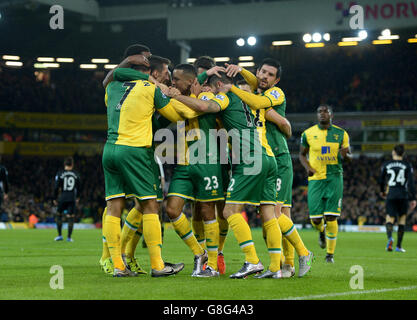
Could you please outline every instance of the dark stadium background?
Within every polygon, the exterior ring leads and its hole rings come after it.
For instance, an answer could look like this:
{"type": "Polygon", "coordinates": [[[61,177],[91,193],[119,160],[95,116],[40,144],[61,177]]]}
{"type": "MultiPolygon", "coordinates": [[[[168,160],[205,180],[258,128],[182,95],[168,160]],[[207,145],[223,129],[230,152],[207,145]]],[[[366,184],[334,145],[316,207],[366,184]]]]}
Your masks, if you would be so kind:
{"type": "MultiPolygon", "coordinates": [[[[80,69],[80,64],[91,63],[91,58],[107,58],[110,64],[120,63],[125,48],[132,43],[147,44],[155,54],[170,58],[174,65],[181,62],[181,51],[177,40],[168,39],[166,19],[151,16],[144,20],[103,21],[82,12],[65,10],[65,26],[63,30],[51,30],[48,25],[51,15],[46,1],[17,1],[0,1],[0,78],[0,151],[2,162],[9,170],[10,194],[0,213],[0,222],[27,222],[31,214],[35,214],[41,222],[54,222],[54,209],[52,205],[53,179],[65,155],[74,155],[76,169],[80,172],[83,188],[77,215],[77,222],[99,223],[105,204],[100,149],[106,139],[104,93],[101,83],[107,71],[101,63],[93,70],[80,69]],[[39,57],[73,57],[74,63],[61,63],[59,68],[33,68],[39,57]],[[14,67],[7,65],[3,55],[17,55],[23,66],[14,67]],[[66,113],[76,115],[70,128],[64,126],[66,113]],[[92,115],[100,115],[95,122],[76,125],[82,119],[91,119],[92,115]],[[42,113],[43,122],[27,113],[42,113]],[[55,125],[45,125],[51,119],[55,119],[55,125]]],[[[355,157],[353,163],[344,165],[344,194],[341,224],[384,225],[385,209],[384,202],[379,196],[378,178],[380,166],[390,155],[393,145],[400,142],[406,145],[407,159],[417,166],[417,44],[406,41],[417,36],[417,21],[413,27],[393,29],[392,33],[401,36],[390,45],[374,45],[371,41],[379,36],[382,29],[368,30],[368,40],[356,46],[342,47],[337,45],[342,37],[355,36],[356,32],[322,30],[331,34],[331,40],[322,48],[304,48],[303,33],[273,34],[258,36],[256,46],[236,46],[237,36],[187,40],[189,58],[205,55],[230,58],[229,63],[239,63],[239,56],[251,56],[255,66],[262,58],[270,56],[280,60],[283,67],[283,74],[280,85],[287,97],[287,115],[293,126],[293,136],[289,141],[294,163],[293,218],[296,223],[308,223],[306,191],[306,175],[298,160],[299,139],[302,131],[315,123],[315,111],[320,103],[331,103],[335,112],[335,123],[348,130],[355,157]],[[278,47],[271,45],[274,40],[292,40],[294,45],[278,47]]],[[[173,11],[201,7],[201,23],[208,29],[213,27],[210,21],[204,19],[204,9],[213,6],[236,8],[236,17],[231,17],[230,23],[239,16],[241,6],[249,3],[264,7],[275,1],[223,0],[162,1],[96,0],[100,8],[131,5],[168,5],[173,11]]],[[[246,208],[252,226],[261,225],[252,206],[246,208]]],[[[417,223],[417,214],[415,210],[408,217],[407,224],[409,228],[417,223]]],[[[168,183],[173,166],[164,166],[168,183]]],[[[252,23],[261,24],[261,19],[255,17],[252,23]]],[[[244,39],[250,34],[241,34],[244,39]]],[[[304,30],[311,33],[316,30],[304,30]]]]}

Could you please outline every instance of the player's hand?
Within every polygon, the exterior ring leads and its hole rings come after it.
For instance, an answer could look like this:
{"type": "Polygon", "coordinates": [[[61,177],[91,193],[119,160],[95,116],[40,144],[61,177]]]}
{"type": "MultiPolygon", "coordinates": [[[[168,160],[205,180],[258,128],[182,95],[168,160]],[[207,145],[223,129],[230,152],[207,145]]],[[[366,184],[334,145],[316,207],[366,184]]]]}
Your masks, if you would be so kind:
{"type": "Polygon", "coordinates": [[[169,97],[174,98],[177,96],[181,95],[181,93],[178,89],[173,87],[169,87],[165,92],[163,91],[164,94],[169,97]]]}
{"type": "Polygon", "coordinates": [[[240,66],[232,64],[229,64],[225,63],[226,69],[226,71],[225,71],[228,77],[232,77],[232,78],[236,76],[236,75],[242,71],[242,68],[240,66]]]}
{"type": "Polygon", "coordinates": [[[215,66],[210,69],[206,71],[208,77],[209,76],[216,75],[216,76],[220,77],[222,76],[218,73],[221,72],[226,72],[226,69],[223,67],[219,66],[215,66]]]}
{"type": "Polygon", "coordinates": [[[315,169],[310,167],[308,170],[308,175],[309,177],[313,176],[316,172],[316,170],[315,169]]]}
{"type": "Polygon", "coordinates": [[[417,201],[416,200],[412,200],[411,202],[410,200],[410,211],[413,211],[415,208],[417,204],[417,201]]]}
{"type": "Polygon", "coordinates": [[[4,194],[3,196],[3,200],[6,201],[7,201],[8,197],[8,194],[4,194]]]}
{"type": "Polygon", "coordinates": [[[202,91],[201,85],[199,83],[197,79],[196,78],[191,86],[190,90],[192,94],[194,94],[197,98],[198,96],[202,91]]]}
{"type": "Polygon", "coordinates": [[[380,194],[381,198],[386,199],[386,194],[387,196],[386,192],[380,192],[380,194]]]}
{"type": "Polygon", "coordinates": [[[219,87],[219,91],[225,93],[229,92],[233,85],[234,84],[223,84],[219,87]]]}
{"type": "Polygon", "coordinates": [[[149,67],[150,65],[148,60],[144,55],[136,54],[138,55],[133,55],[128,57],[128,62],[132,65],[143,65],[149,67]]]}
{"type": "Polygon", "coordinates": [[[170,89],[169,88],[168,86],[164,84],[159,82],[155,82],[155,85],[165,94],[164,92],[166,92],[170,89]]]}
{"type": "Polygon", "coordinates": [[[56,207],[58,204],[56,200],[53,200],[53,203],[56,207]]]}

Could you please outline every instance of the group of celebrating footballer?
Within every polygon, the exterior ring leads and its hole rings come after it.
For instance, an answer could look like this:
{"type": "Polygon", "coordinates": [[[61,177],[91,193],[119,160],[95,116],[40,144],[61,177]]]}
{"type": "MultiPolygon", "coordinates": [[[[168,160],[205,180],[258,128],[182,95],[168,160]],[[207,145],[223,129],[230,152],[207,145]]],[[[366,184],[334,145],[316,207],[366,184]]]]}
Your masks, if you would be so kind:
{"type": "MultiPolygon", "coordinates": [[[[281,77],[281,64],[273,58],[264,59],[257,69],[256,75],[237,65],[218,66],[210,56],[199,57],[193,64],[181,64],[174,67],[171,76],[169,59],[152,55],[148,46],[132,45],[125,50],[124,59],[118,67],[108,73],[103,83],[106,89],[105,101],[107,106],[108,134],[102,158],[107,206],[103,214],[103,252],[100,262],[103,271],[116,277],[136,276],[145,272],[135,258],[135,249],[142,234],[150,255],[152,277],[175,275],[184,268],[184,263],[168,263],[162,259],[161,204],[163,197],[155,151],[154,135],[158,129],[165,128],[172,122],[185,123],[185,127],[177,126],[177,130],[185,130],[186,141],[184,161],[178,161],[173,173],[167,196],[166,212],[176,232],[195,256],[192,277],[216,277],[225,273],[224,244],[230,227],[246,259],[241,269],[230,275],[230,278],[244,278],[252,274],[257,278],[285,278],[295,276],[294,251],[298,253],[299,263],[298,277],[303,277],[311,268],[313,253],[306,248],[290,217],[293,174],[292,161],[286,139],[291,136],[291,125],[285,117],[286,102],[284,93],[277,85],[281,77]],[[270,258],[270,265],[266,269],[258,258],[250,227],[241,213],[245,204],[258,206],[263,228],[263,234],[270,258]],[[217,139],[225,136],[230,142],[215,148],[226,148],[229,161],[220,161],[217,150],[213,150],[213,130],[223,128],[227,135],[218,134],[217,139]],[[128,214],[122,229],[120,217],[127,198],[134,198],[135,206],[128,214]],[[182,211],[186,201],[192,201],[192,223],[182,211]],[[234,86],[235,78],[239,73],[246,82],[234,86]],[[190,154],[199,153],[197,163],[190,162],[190,154]]],[[[348,148],[347,136],[342,128],[334,127],[330,124],[327,128],[320,127],[327,132],[337,131],[333,144],[339,143],[337,150],[348,148]]],[[[305,166],[312,177],[316,172],[306,159],[305,166]]],[[[307,130],[303,135],[304,150],[308,150],[307,130]]],[[[318,221],[315,215],[317,225],[322,234],[323,221],[318,221]]]]}

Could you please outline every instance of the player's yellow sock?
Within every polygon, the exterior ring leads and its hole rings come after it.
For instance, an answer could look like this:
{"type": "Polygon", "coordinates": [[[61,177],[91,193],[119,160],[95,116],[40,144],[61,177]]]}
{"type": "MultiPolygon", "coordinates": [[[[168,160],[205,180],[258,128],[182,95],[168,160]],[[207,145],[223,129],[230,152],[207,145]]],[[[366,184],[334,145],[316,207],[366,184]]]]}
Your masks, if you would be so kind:
{"type": "Polygon", "coordinates": [[[227,220],[222,218],[218,215],[217,218],[217,220],[219,228],[219,246],[218,251],[221,252],[223,251],[227,235],[229,227],[227,220]]]}
{"type": "Polygon", "coordinates": [[[162,239],[161,234],[161,227],[159,219],[159,215],[156,213],[149,214],[143,214],[143,235],[147,245],[148,251],[150,256],[151,268],[157,270],[162,270],[164,267],[164,263],[162,259],[161,252],[162,245],[161,240],[162,239]]]}
{"type": "Polygon", "coordinates": [[[235,213],[228,217],[227,220],[231,229],[232,229],[235,236],[238,242],[240,247],[245,254],[245,260],[250,263],[255,264],[259,263],[259,259],[257,255],[249,226],[243,217],[240,213],[235,213]]]}
{"type": "Polygon", "coordinates": [[[129,257],[134,257],[137,246],[138,243],[143,234],[143,215],[142,218],[137,230],[130,241],[127,243],[126,248],[126,255],[129,257]]]}
{"type": "Polygon", "coordinates": [[[283,262],[284,264],[291,265],[293,268],[294,266],[294,262],[295,252],[294,247],[287,238],[283,237],[282,240],[282,249],[284,261],[283,262]]]}
{"type": "Polygon", "coordinates": [[[121,250],[122,254],[126,253],[126,247],[128,243],[133,237],[139,226],[142,222],[143,214],[134,207],[133,207],[128,214],[125,220],[125,223],[122,229],[121,240],[121,250]]]}
{"type": "Polygon", "coordinates": [[[330,254],[334,254],[335,250],[337,237],[338,231],[338,224],[337,220],[333,220],[335,221],[327,221],[326,224],[326,241],[327,253],[330,254]]]}
{"type": "Polygon", "coordinates": [[[106,239],[109,251],[115,268],[120,270],[124,270],[125,266],[122,260],[120,244],[120,235],[121,231],[120,222],[121,219],[113,216],[107,215],[104,222],[103,231],[103,235],[106,239]]]}
{"type": "Polygon", "coordinates": [[[200,255],[204,253],[204,249],[201,247],[193,233],[191,229],[191,225],[184,213],[181,213],[179,217],[172,221],[171,221],[174,228],[177,233],[189,248],[190,248],[194,255],[200,255]]]}
{"type": "Polygon", "coordinates": [[[102,252],[101,261],[103,261],[109,258],[110,258],[110,254],[107,243],[106,239],[104,236],[104,231],[103,233],[104,228],[104,224],[107,213],[107,207],[106,207],[103,212],[102,219],[102,240],[103,238],[102,245],[102,252]]]}
{"type": "MultiPolygon", "coordinates": [[[[282,234],[290,243],[291,247],[283,248],[289,250],[290,250],[293,245],[299,256],[305,256],[309,254],[309,253],[302,240],[296,228],[291,219],[284,214],[281,214],[278,219],[278,222],[282,232],[282,234]]],[[[292,252],[292,267],[294,263],[294,252],[292,252]]],[[[291,253],[289,253],[289,259],[291,259],[291,253]]],[[[285,256],[285,257],[287,261],[287,256],[285,256]]],[[[284,247],[284,242],[283,245],[284,247]]]]}
{"type": "Polygon", "coordinates": [[[206,236],[206,244],[208,255],[208,260],[207,264],[215,270],[218,270],[217,261],[218,250],[219,238],[219,226],[217,220],[212,220],[210,221],[204,221],[204,232],[206,236]]]}
{"type": "Polygon", "coordinates": [[[206,239],[204,231],[205,231],[204,222],[201,220],[196,220],[192,219],[192,229],[195,237],[200,245],[201,246],[204,248],[205,248],[205,243],[206,239]]]}
{"type": "Polygon", "coordinates": [[[324,220],[322,217],[320,224],[315,224],[313,221],[313,219],[311,219],[311,223],[314,228],[320,232],[323,232],[324,230],[324,220]]]}
{"type": "Polygon", "coordinates": [[[282,237],[280,228],[276,218],[273,218],[263,224],[266,234],[267,243],[268,251],[270,258],[270,263],[269,270],[272,272],[276,272],[280,270],[281,256],[281,245],[282,237]]]}
{"type": "Polygon", "coordinates": [[[132,237],[128,242],[126,246],[126,250],[125,252],[127,257],[135,257],[135,252],[140,239],[143,233],[136,231],[132,237]]]}

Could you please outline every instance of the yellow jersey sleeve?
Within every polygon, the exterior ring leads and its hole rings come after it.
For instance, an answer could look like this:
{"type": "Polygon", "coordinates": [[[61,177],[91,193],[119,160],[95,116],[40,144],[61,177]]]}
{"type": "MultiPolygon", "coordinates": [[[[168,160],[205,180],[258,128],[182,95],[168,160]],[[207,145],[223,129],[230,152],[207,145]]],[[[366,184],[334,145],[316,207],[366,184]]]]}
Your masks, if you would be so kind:
{"type": "Polygon", "coordinates": [[[259,95],[254,94],[240,89],[235,86],[232,86],[230,91],[235,94],[248,105],[249,105],[251,109],[255,110],[267,108],[268,107],[272,107],[270,98],[259,95]]]}
{"type": "Polygon", "coordinates": [[[161,114],[161,115],[167,119],[172,122],[183,121],[185,120],[176,110],[173,105],[174,99],[170,99],[172,100],[162,108],[156,110],[161,114]]]}
{"type": "Polygon", "coordinates": [[[242,68],[242,70],[240,73],[244,79],[249,85],[251,89],[252,92],[256,90],[258,86],[258,80],[256,76],[252,73],[244,68],[242,68]]]}
{"type": "Polygon", "coordinates": [[[208,101],[214,98],[216,96],[213,93],[209,92],[201,92],[198,97],[198,99],[206,101],[208,101]]]}
{"type": "Polygon", "coordinates": [[[195,111],[190,108],[181,102],[177,100],[173,99],[171,99],[171,104],[172,106],[179,115],[184,119],[181,120],[190,119],[200,116],[202,114],[200,113],[195,111]]]}
{"type": "Polygon", "coordinates": [[[273,87],[264,92],[264,96],[268,98],[271,102],[271,106],[278,106],[282,104],[285,100],[285,96],[283,92],[280,88],[276,87],[273,87]]]}
{"type": "Polygon", "coordinates": [[[105,96],[105,104],[107,108],[108,105],[108,96],[107,91],[106,89],[105,96]]]}
{"type": "Polygon", "coordinates": [[[230,101],[226,94],[222,93],[220,93],[216,95],[209,101],[213,101],[215,102],[219,105],[221,110],[223,110],[227,108],[230,102],[230,101]]]}
{"type": "Polygon", "coordinates": [[[348,133],[345,130],[343,139],[342,143],[342,147],[343,149],[345,148],[349,148],[350,146],[348,133]]]}

